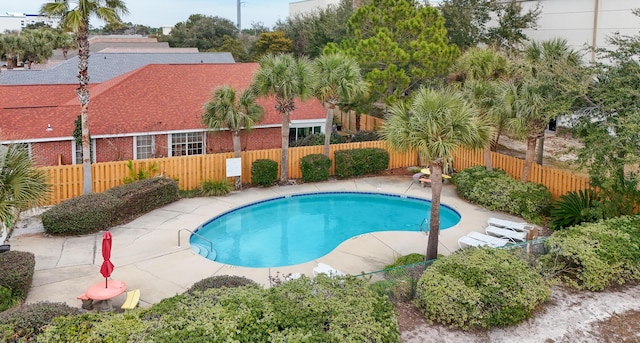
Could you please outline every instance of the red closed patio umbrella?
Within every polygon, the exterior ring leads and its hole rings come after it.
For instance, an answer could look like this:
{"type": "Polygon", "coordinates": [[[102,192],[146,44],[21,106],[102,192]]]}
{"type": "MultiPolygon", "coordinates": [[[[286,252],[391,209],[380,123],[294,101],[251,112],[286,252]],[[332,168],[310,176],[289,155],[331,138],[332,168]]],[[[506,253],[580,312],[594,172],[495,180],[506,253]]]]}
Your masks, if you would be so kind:
{"type": "Polygon", "coordinates": [[[108,276],[109,278],[114,269],[114,266],[110,260],[111,251],[112,245],[112,237],[109,231],[107,231],[103,234],[102,249],[102,255],[104,260],[102,264],[100,269],[100,273],[105,277],[105,288],[107,288],[108,276]]]}

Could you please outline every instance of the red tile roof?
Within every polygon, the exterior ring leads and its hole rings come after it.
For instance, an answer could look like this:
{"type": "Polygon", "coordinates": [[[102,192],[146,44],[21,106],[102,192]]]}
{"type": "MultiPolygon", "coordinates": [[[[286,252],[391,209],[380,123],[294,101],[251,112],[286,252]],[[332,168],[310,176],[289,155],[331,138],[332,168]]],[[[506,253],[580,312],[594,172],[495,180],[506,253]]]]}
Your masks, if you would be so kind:
{"type": "MultiPolygon", "coordinates": [[[[100,84],[90,86],[91,97],[89,107],[90,129],[93,136],[119,134],[197,129],[205,128],[201,122],[202,109],[216,87],[228,85],[240,90],[248,87],[258,67],[258,63],[227,64],[149,65],[100,84]]],[[[27,139],[47,139],[57,137],[68,137],[72,135],[75,120],[80,110],[78,99],[75,93],[76,85],[29,85],[25,86],[0,86],[2,97],[0,101],[0,140],[27,139]],[[45,130],[49,123],[53,129],[50,133],[45,130]]],[[[325,117],[325,112],[318,100],[312,99],[304,102],[297,101],[296,111],[292,115],[292,120],[321,119],[325,117]]],[[[274,108],[274,99],[260,99],[259,103],[265,110],[264,120],[258,125],[280,124],[281,118],[274,108]]]]}

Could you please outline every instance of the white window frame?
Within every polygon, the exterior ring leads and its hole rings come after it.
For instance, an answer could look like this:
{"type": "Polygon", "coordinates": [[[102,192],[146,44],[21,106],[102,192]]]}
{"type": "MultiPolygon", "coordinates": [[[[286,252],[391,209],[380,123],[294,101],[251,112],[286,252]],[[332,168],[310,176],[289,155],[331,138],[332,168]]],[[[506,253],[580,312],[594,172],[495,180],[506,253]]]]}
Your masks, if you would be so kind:
{"type": "Polygon", "coordinates": [[[154,157],[156,152],[155,149],[155,135],[140,135],[138,136],[134,136],[133,143],[133,158],[134,160],[143,159],[153,158],[154,157]],[[150,146],[150,153],[151,155],[147,157],[140,157],[139,154],[138,148],[146,147],[150,146]],[[139,145],[138,139],[141,138],[149,138],[150,136],[151,140],[150,145],[146,145],[143,146],[139,145]]]}
{"type": "Polygon", "coordinates": [[[182,132],[170,133],[168,136],[168,156],[171,157],[176,156],[174,153],[174,135],[186,135],[186,143],[178,143],[180,144],[184,144],[186,145],[198,143],[197,141],[190,141],[188,136],[196,134],[201,137],[202,150],[200,154],[189,154],[189,149],[187,148],[185,153],[177,156],[190,156],[201,155],[206,154],[206,137],[204,131],[191,131],[189,132],[182,132]]]}
{"type": "MultiPolygon", "coordinates": [[[[82,148],[81,144],[76,144],[76,140],[74,138],[71,142],[72,154],[72,164],[83,164],[82,160],[78,161],[77,158],[78,153],[82,153],[82,148]]],[[[91,161],[93,164],[96,160],[96,143],[95,139],[91,139],[91,152],[92,156],[91,161]]]]}

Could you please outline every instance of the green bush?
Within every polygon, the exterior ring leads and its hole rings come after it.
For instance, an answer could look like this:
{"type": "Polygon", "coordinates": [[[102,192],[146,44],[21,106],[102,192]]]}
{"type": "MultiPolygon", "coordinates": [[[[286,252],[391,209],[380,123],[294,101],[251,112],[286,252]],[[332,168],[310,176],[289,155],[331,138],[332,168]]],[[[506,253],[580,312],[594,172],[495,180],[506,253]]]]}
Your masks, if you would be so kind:
{"type": "Polygon", "coordinates": [[[300,162],[302,174],[302,179],[306,182],[323,181],[328,180],[332,161],[331,162],[330,158],[322,154],[312,154],[303,157],[300,162]]]}
{"type": "Polygon", "coordinates": [[[133,164],[132,160],[127,161],[127,168],[130,174],[122,180],[124,184],[132,183],[133,182],[147,179],[151,177],[155,177],[157,174],[159,168],[158,164],[154,162],[146,168],[141,168],[136,171],[133,164]]]}
{"type": "Polygon", "coordinates": [[[389,168],[389,154],[386,150],[378,148],[364,148],[362,149],[357,149],[336,151],[334,155],[335,157],[335,175],[340,178],[343,178],[362,175],[370,173],[378,173],[389,168]]]}
{"type": "Polygon", "coordinates": [[[410,253],[412,254],[405,255],[398,258],[392,264],[385,266],[385,270],[386,269],[392,268],[400,266],[410,265],[422,262],[425,262],[425,256],[424,254],[416,253],[410,253]]]}
{"type": "Polygon", "coordinates": [[[12,290],[6,287],[2,286],[0,286],[0,312],[4,311],[20,303],[21,299],[14,297],[13,294],[12,290]]]}
{"type": "MultiPolygon", "coordinates": [[[[312,134],[305,137],[289,144],[290,147],[313,146],[317,146],[324,145],[325,139],[325,135],[321,133],[317,134],[312,134]]],[[[330,144],[338,144],[345,143],[347,139],[334,132],[331,135],[330,140],[330,144]]]]}
{"type": "Polygon", "coordinates": [[[312,280],[305,277],[285,282],[279,286],[265,289],[257,285],[237,288],[209,288],[202,292],[186,293],[165,299],[149,308],[106,316],[84,315],[57,319],[38,337],[39,341],[100,342],[140,341],[151,342],[285,342],[289,341],[324,342],[399,342],[400,338],[394,308],[386,298],[374,294],[366,285],[365,281],[353,278],[336,279],[320,276],[312,280]]]}
{"type": "Polygon", "coordinates": [[[117,209],[117,225],[125,223],[139,216],[178,200],[178,184],[175,180],[164,177],[156,177],[110,188],[103,193],[112,197],[124,200],[117,209]]]}
{"type": "Polygon", "coordinates": [[[364,131],[359,131],[357,132],[351,137],[350,142],[356,142],[373,141],[377,141],[383,139],[377,131],[366,131],[362,130],[364,131]]]}
{"type": "Polygon", "coordinates": [[[456,186],[457,194],[467,200],[493,211],[504,211],[521,217],[530,222],[540,224],[549,212],[551,200],[551,193],[544,185],[528,182],[524,183],[512,178],[502,170],[487,171],[483,165],[465,169],[453,176],[452,181],[456,186]]]}
{"type": "Polygon", "coordinates": [[[268,159],[259,159],[253,162],[251,170],[251,177],[252,183],[263,187],[267,187],[273,185],[276,181],[278,177],[278,162],[268,159]]]}
{"type": "Polygon", "coordinates": [[[231,192],[232,188],[231,184],[226,180],[213,180],[207,179],[209,180],[203,180],[200,185],[200,194],[206,196],[220,196],[225,195],[231,192]]]}
{"type": "Polygon", "coordinates": [[[117,214],[117,209],[121,207],[125,200],[102,193],[91,193],[63,201],[59,204],[52,207],[41,215],[43,226],[46,232],[53,235],[80,235],[95,232],[109,228],[115,225],[117,214]]]}
{"type": "Polygon", "coordinates": [[[65,201],[51,208],[42,214],[42,223],[47,233],[55,235],[79,235],[101,231],[127,222],[138,216],[177,200],[178,200],[178,187],[177,182],[171,179],[162,177],[156,177],[114,187],[102,193],[92,193],[76,197],[65,201]]]}
{"type": "Polygon", "coordinates": [[[451,255],[437,260],[425,272],[419,280],[415,303],[428,319],[450,326],[467,330],[472,329],[518,324],[531,316],[533,311],[543,302],[549,298],[550,289],[539,274],[523,260],[514,255],[511,251],[503,249],[485,249],[474,248],[458,250],[451,255]]]}
{"type": "Polygon", "coordinates": [[[223,275],[214,276],[203,279],[193,284],[186,292],[189,293],[193,293],[196,291],[204,291],[211,288],[223,288],[221,287],[234,288],[239,287],[247,285],[255,285],[256,283],[252,280],[241,276],[223,275]]]}
{"type": "Polygon", "coordinates": [[[5,342],[35,342],[37,335],[41,333],[44,327],[52,322],[53,318],[61,316],[66,316],[79,314],[79,310],[62,303],[39,302],[39,303],[21,305],[10,310],[0,313],[0,341],[5,342]]]}
{"type": "Polygon", "coordinates": [[[550,212],[551,219],[550,228],[554,230],[561,229],[579,224],[585,222],[595,222],[605,217],[604,206],[596,192],[591,189],[585,189],[577,192],[573,191],[561,196],[560,199],[552,204],[550,212]]]}
{"type": "Polygon", "coordinates": [[[11,290],[11,297],[20,301],[25,300],[30,289],[33,277],[35,265],[35,257],[33,253],[20,251],[10,251],[0,254],[0,286],[7,288],[11,290]]]}
{"type": "Polygon", "coordinates": [[[571,287],[596,291],[601,291],[612,285],[640,280],[640,216],[625,216],[606,220],[595,223],[585,223],[562,230],[554,232],[552,236],[546,239],[545,246],[549,252],[539,258],[539,265],[545,273],[557,277],[571,287]]]}

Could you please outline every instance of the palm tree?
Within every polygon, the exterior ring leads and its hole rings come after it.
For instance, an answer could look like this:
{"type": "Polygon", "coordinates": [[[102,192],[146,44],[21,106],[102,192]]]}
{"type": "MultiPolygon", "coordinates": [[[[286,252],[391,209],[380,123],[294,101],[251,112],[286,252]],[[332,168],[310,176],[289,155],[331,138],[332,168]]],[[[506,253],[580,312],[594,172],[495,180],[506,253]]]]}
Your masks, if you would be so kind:
{"type": "Polygon", "coordinates": [[[24,51],[25,41],[24,37],[16,34],[10,33],[0,35],[0,55],[5,55],[6,61],[7,69],[12,69],[16,67],[16,63],[18,58],[22,55],[24,51]]]}
{"type": "Polygon", "coordinates": [[[327,116],[325,126],[325,133],[324,154],[329,157],[330,141],[335,107],[338,103],[343,101],[348,102],[352,101],[359,97],[363,96],[367,91],[368,86],[362,77],[359,65],[352,57],[340,54],[325,54],[316,59],[314,65],[318,79],[318,83],[315,90],[315,96],[321,101],[327,112],[327,116]]]}
{"type": "Polygon", "coordinates": [[[276,102],[275,109],[282,115],[282,150],[280,182],[283,184],[287,182],[288,178],[288,156],[290,115],[295,109],[295,99],[298,98],[304,100],[312,95],[316,80],[316,77],[310,61],[305,57],[297,59],[293,56],[289,54],[280,54],[278,55],[267,55],[262,57],[259,62],[260,67],[254,76],[252,84],[252,88],[258,96],[274,96],[276,102]]]}
{"type": "MultiPolygon", "coordinates": [[[[231,131],[234,151],[234,156],[238,159],[241,155],[241,149],[240,132],[243,128],[249,130],[258,122],[262,119],[263,109],[255,102],[256,98],[254,94],[249,90],[243,91],[237,99],[236,94],[236,90],[229,86],[224,86],[216,89],[210,101],[205,106],[202,118],[205,125],[211,129],[216,130],[227,128],[231,131]]],[[[241,188],[241,178],[236,176],[235,183],[236,190],[241,188]]]]}
{"type": "Polygon", "coordinates": [[[544,149],[543,144],[544,131],[550,120],[562,114],[568,113],[576,103],[576,99],[580,98],[586,91],[586,87],[589,82],[588,76],[581,67],[579,54],[569,48],[566,40],[558,39],[546,40],[548,41],[529,43],[524,52],[524,57],[520,64],[513,93],[513,110],[516,117],[511,123],[511,128],[518,137],[526,139],[527,149],[522,177],[523,182],[528,181],[535,155],[536,141],[541,138],[540,150],[544,149]]]}
{"type": "Polygon", "coordinates": [[[440,200],[442,188],[442,176],[444,163],[451,160],[453,152],[460,147],[481,148],[488,144],[492,134],[491,128],[484,124],[473,107],[466,103],[462,94],[452,89],[434,90],[421,88],[412,98],[408,104],[401,103],[394,105],[390,108],[390,115],[382,129],[382,135],[392,148],[401,151],[415,150],[426,160],[430,162],[432,194],[429,237],[426,256],[427,261],[437,258],[438,241],[440,225],[440,200]]]}
{"type": "Polygon", "coordinates": [[[4,230],[2,229],[11,227],[20,212],[30,207],[38,205],[48,194],[50,189],[48,184],[46,175],[43,170],[34,167],[28,151],[25,145],[15,144],[7,146],[0,146],[0,225],[0,235],[4,230]]]}
{"type": "Polygon", "coordinates": [[[485,162],[487,170],[493,170],[491,158],[491,146],[497,146],[500,131],[501,131],[505,124],[504,111],[500,111],[501,107],[497,105],[502,102],[503,91],[501,93],[502,85],[506,83],[509,69],[508,60],[505,55],[496,50],[487,48],[471,48],[462,55],[457,61],[453,69],[456,74],[456,78],[462,82],[462,89],[468,99],[479,111],[484,120],[495,128],[495,135],[492,139],[492,144],[485,147],[485,162]]]}
{"type": "Polygon", "coordinates": [[[88,68],[89,54],[89,20],[91,16],[95,16],[109,24],[120,23],[120,16],[129,13],[125,4],[122,0],[79,0],[75,1],[65,0],[59,0],[43,4],[39,12],[44,15],[61,17],[60,27],[66,32],[74,32],[78,49],[79,88],[76,90],[81,107],[82,144],[83,160],[83,194],[92,193],[92,180],[90,138],[88,114],[88,108],[90,97],[88,88],[89,76],[88,68]],[[72,9],[72,3],[76,4],[72,9]]]}

